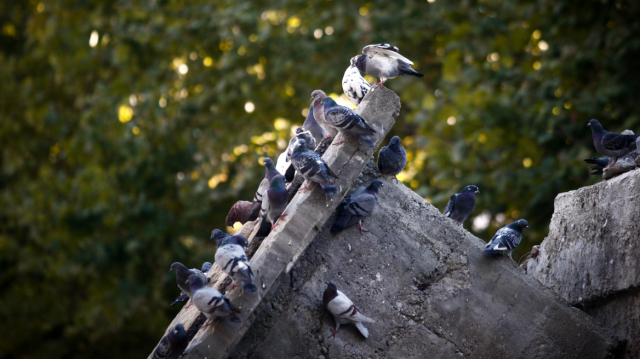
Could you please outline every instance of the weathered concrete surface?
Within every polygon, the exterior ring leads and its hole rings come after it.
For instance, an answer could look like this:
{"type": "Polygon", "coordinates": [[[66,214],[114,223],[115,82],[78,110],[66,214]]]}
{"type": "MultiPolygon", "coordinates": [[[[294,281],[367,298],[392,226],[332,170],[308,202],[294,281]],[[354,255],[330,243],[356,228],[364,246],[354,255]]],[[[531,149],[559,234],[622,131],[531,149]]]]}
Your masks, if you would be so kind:
{"type": "Polygon", "coordinates": [[[540,245],[540,255],[528,262],[528,273],[571,303],[582,308],[603,326],[620,338],[627,341],[624,358],[640,358],[640,170],[636,169],[605,182],[558,195],[555,201],[555,207],[548,236],[540,245]]]}
{"type": "Polygon", "coordinates": [[[256,275],[255,282],[259,289],[256,293],[242,293],[240,286],[227,294],[233,304],[242,310],[243,323],[237,324],[226,321],[218,321],[203,330],[199,330],[190,343],[184,358],[226,358],[240,340],[255,318],[257,307],[274,293],[272,286],[277,279],[293,266],[337,206],[369,160],[372,154],[393,125],[400,109],[400,100],[394,92],[383,87],[369,93],[356,109],[378,133],[372,139],[376,145],[371,149],[364,143],[359,145],[358,140],[351,138],[345,143],[339,146],[331,146],[322,157],[339,178],[336,184],[339,194],[334,196],[334,200],[328,201],[319,185],[311,185],[311,190],[297,193],[285,211],[287,217],[279,222],[277,227],[263,241],[255,254],[250,260],[253,270],[256,275]]]}
{"type": "MultiPolygon", "coordinates": [[[[514,266],[505,258],[486,257],[481,253],[484,243],[446,217],[411,190],[387,177],[383,177],[385,187],[381,188],[379,204],[363,225],[372,232],[361,234],[354,226],[337,235],[330,234],[328,229],[333,222],[332,217],[287,275],[280,275],[272,300],[261,303],[256,320],[230,357],[240,358],[453,358],[465,356],[475,358],[611,358],[617,342],[585,313],[568,305],[549,290],[514,266]],[[366,324],[371,334],[365,340],[353,326],[343,326],[335,339],[327,339],[334,324],[330,315],[322,306],[322,294],[327,280],[334,280],[364,313],[378,322],[366,324]],[[442,277],[422,291],[416,290],[420,284],[431,281],[435,276],[442,277]]],[[[369,184],[376,169],[371,160],[364,175],[354,186],[369,184]]]]}

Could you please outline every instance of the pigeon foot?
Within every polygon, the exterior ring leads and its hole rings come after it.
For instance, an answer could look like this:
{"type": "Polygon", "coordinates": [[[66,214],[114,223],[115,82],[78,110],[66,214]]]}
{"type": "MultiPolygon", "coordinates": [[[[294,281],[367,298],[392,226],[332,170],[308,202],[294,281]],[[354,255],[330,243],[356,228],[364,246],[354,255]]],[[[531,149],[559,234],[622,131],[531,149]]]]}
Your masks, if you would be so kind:
{"type": "Polygon", "coordinates": [[[332,145],[339,145],[345,143],[346,141],[345,139],[341,139],[341,140],[335,143],[332,143],[332,145]]]}
{"type": "Polygon", "coordinates": [[[231,287],[230,285],[228,289],[227,287],[227,292],[229,292],[234,289],[236,285],[235,286],[235,282],[232,281],[231,287]]]}
{"type": "Polygon", "coordinates": [[[394,175],[393,177],[396,183],[399,183],[399,179],[398,181],[397,176],[394,175]]]}
{"type": "Polygon", "coordinates": [[[280,220],[284,219],[288,214],[281,214],[279,217],[280,220]]]}
{"type": "Polygon", "coordinates": [[[332,333],[327,339],[328,339],[333,337],[335,340],[335,337],[338,332],[338,330],[330,329],[332,333]]]}
{"type": "Polygon", "coordinates": [[[324,139],[331,138],[331,135],[327,134],[328,135],[325,135],[321,138],[324,139]]]}
{"type": "Polygon", "coordinates": [[[189,303],[184,307],[185,309],[191,306],[192,304],[192,303],[190,300],[189,303]]]}
{"type": "Polygon", "coordinates": [[[204,329],[210,325],[211,319],[208,319],[200,329],[200,330],[204,329]]]}
{"type": "Polygon", "coordinates": [[[368,232],[370,231],[365,228],[360,224],[358,224],[357,227],[360,231],[360,234],[362,234],[362,232],[368,232]]]}

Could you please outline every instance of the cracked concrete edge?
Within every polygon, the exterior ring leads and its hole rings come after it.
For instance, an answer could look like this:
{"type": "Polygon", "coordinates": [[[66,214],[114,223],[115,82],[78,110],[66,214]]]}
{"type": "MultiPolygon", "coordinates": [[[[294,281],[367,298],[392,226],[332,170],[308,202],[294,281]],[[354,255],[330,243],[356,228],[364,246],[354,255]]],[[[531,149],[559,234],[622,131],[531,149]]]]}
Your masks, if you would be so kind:
{"type": "Polygon", "coordinates": [[[329,203],[319,185],[311,185],[312,190],[298,192],[285,211],[288,215],[263,242],[251,261],[256,277],[255,282],[259,289],[256,293],[246,293],[241,295],[241,287],[227,294],[233,304],[241,310],[242,323],[236,324],[225,321],[217,321],[204,330],[200,330],[192,340],[185,354],[185,359],[206,357],[211,358],[226,358],[240,340],[255,318],[255,311],[268,294],[275,280],[293,264],[315,236],[320,228],[333,212],[393,125],[400,109],[400,98],[390,89],[383,87],[369,93],[355,111],[359,113],[378,133],[371,137],[375,144],[372,148],[364,149],[365,144],[359,144],[357,139],[350,138],[342,145],[329,147],[323,158],[339,178],[336,182],[338,193],[329,203]]]}

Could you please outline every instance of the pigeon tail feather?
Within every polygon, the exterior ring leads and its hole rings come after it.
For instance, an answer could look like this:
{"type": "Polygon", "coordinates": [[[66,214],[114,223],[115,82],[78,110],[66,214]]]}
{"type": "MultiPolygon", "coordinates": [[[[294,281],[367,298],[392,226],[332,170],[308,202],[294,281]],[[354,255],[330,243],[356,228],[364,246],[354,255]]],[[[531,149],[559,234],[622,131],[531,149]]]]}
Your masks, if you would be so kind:
{"type": "Polygon", "coordinates": [[[417,77],[421,78],[424,78],[424,75],[418,72],[409,66],[409,64],[404,63],[400,61],[398,61],[399,63],[398,68],[400,72],[404,75],[408,75],[417,77]]]}
{"type": "Polygon", "coordinates": [[[246,292],[250,292],[252,293],[257,291],[257,288],[255,284],[251,282],[242,281],[243,290],[246,292]]]}
{"type": "Polygon", "coordinates": [[[259,225],[260,226],[258,231],[256,234],[257,237],[264,237],[268,236],[271,230],[271,223],[263,217],[259,225]]]}
{"type": "Polygon", "coordinates": [[[329,195],[335,194],[338,192],[336,187],[332,185],[328,185],[320,184],[325,193],[329,195]]]}
{"type": "Polygon", "coordinates": [[[356,322],[354,323],[356,327],[365,338],[368,338],[369,334],[369,332],[367,328],[361,323],[363,322],[356,322]]]}

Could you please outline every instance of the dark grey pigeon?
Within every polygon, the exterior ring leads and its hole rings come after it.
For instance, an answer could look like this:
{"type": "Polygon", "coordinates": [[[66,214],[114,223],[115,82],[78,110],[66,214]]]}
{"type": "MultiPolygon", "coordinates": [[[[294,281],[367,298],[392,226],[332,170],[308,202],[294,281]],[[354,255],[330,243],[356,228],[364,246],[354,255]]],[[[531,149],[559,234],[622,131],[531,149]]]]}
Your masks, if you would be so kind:
{"type": "Polygon", "coordinates": [[[315,139],[311,133],[311,132],[302,127],[298,127],[296,130],[296,138],[303,139],[306,141],[306,147],[311,150],[315,150],[317,144],[315,139]]]}
{"type": "Polygon", "coordinates": [[[398,183],[396,176],[406,167],[407,159],[406,150],[402,146],[400,137],[394,136],[390,141],[388,146],[385,146],[379,151],[377,164],[379,171],[383,174],[392,175],[398,183]]]}
{"type": "Polygon", "coordinates": [[[171,266],[170,271],[176,271],[176,282],[178,286],[182,291],[181,295],[170,305],[173,305],[182,301],[184,293],[189,297],[191,297],[191,293],[190,288],[187,282],[189,276],[194,275],[199,277],[203,282],[207,283],[207,278],[202,271],[194,268],[193,269],[189,269],[180,262],[174,262],[171,266]]]}
{"type": "Polygon", "coordinates": [[[192,301],[198,310],[200,310],[207,318],[207,320],[200,330],[206,328],[210,323],[212,319],[219,318],[225,318],[233,322],[238,323],[242,320],[236,315],[242,312],[233,306],[231,304],[228,298],[215,289],[207,286],[204,283],[199,277],[192,275],[188,279],[192,295],[192,301]]]}
{"type": "Polygon", "coordinates": [[[350,60],[350,65],[345,72],[343,76],[342,85],[344,92],[354,105],[358,106],[366,95],[371,89],[370,84],[362,76],[356,65],[357,60],[356,56],[350,60]]]}
{"type": "Polygon", "coordinates": [[[270,232],[277,225],[276,221],[285,217],[283,213],[287,206],[289,197],[285,184],[283,176],[276,176],[272,181],[270,187],[263,198],[262,207],[260,217],[259,229],[256,236],[261,237],[266,237],[270,232]]]}
{"type": "Polygon", "coordinates": [[[272,179],[277,175],[281,174],[276,168],[270,157],[265,157],[263,161],[266,171],[265,177],[262,181],[258,189],[255,194],[252,205],[249,211],[249,221],[252,221],[258,218],[262,202],[263,193],[267,190],[272,179]]]}
{"type": "MultiPolygon", "coordinates": [[[[178,303],[183,302],[189,299],[189,295],[183,291],[182,291],[179,296],[179,297],[174,300],[175,301],[171,303],[171,307],[172,306],[178,303]]],[[[205,262],[202,266],[201,271],[204,275],[205,274],[211,269],[212,265],[213,264],[209,262],[205,262]]],[[[206,280],[207,283],[212,279],[207,277],[206,280]]]]}
{"type": "MultiPolygon", "coordinates": [[[[300,139],[294,150],[292,157],[292,163],[295,169],[306,179],[311,182],[315,182],[319,184],[327,195],[331,195],[337,193],[337,189],[334,185],[337,177],[319,154],[306,148],[306,142],[300,139]]],[[[301,187],[300,190],[306,189],[306,187],[301,187]]]]}
{"type": "Polygon", "coordinates": [[[223,236],[224,232],[217,229],[212,232],[212,238],[216,240],[218,247],[215,254],[215,263],[233,280],[232,285],[227,291],[233,290],[236,281],[241,282],[244,292],[256,292],[258,288],[254,285],[253,280],[254,275],[244,249],[248,244],[246,237],[239,235],[231,235],[223,236]]]}
{"type": "Polygon", "coordinates": [[[323,100],[327,97],[325,93],[321,90],[316,90],[312,92],[311,96],[314,118],[318,125],[323,129],[324,133],[323,138],[334,138],[338,134],[338,130],[328,124],[325,118],[325,113],[323,100]]]}
{"type": "Polygon", "coordinates": [[[309,113],[303,124],[303,128],[311,133],[315,140],[318,145],[326,134],[325,132],[315,119],[314,114],[314,109],[312,104],[309,109],[309,113]]]}
{"type": "Polygon", "coordinates": [[[422,78],[425,76],[411,68],[413,62],[399,54],[399,48],[386,44],[375,44],[364,47],[363,54],[355,57],[356,65],[359,70],[365,74],[381,78],[380,82],[376,84],[378,88],[388,79],[394,78],[398,76],[409,75],[422,78]]]}
{"type": "Polygon", "coordinates": [[[376,134],[375,130],[367,124],[365,120],[361,116],[351,109],[337,104],[331,97],[325,97],[322,102],[323,103],[324,115],[326,121],[328,125],[336,129],[343,134],[342,140],[332,144],[337,145],[344,143],[346,140],[344,137],[345,135],[354,136],[365,141],[371,148],[375,145],[369,136],[376,134]]]}
{"type": "MultiPolygon", "coordinates": [[[[339,209],[339,213],[335,223],[332,227],[330,231],[338,233],[351,226],[360,222],[372,212],[378,201],[378,196],[379,188],[384,186],[382,181],[379,179],[374,179],[367,188],[363,187],[358,188],[349,196],[344,199],[339,209]]],[[[361,224],[357,224],[360,232],[368,232],[361,224]]]]}
{"type": "Polygon", "coordinates": [[[591,164],[594,166],[589,166],[591,176],[592,175],[602,175],[603,173],[604,168],[609,164],[609,159],[608,157],[596,158],[594,157],[590,159],[584,159],[583,161],[589,164],[591,164]]]}
{"type": "Polygon", "coordinates": [[[597,120],[592,119],[587,126],[591,127],[594,145],[597,151],[603,155],[612,158],[612,163],[611,163],[604,168],[607,168],[616,163],[619,158],[636,149],[636,141],[640,136],[640,135],[626,135],[618,134],[606,131],[597,120]]]}
{"type": "Polygon", "coordinates": [[[298,127],[296,130],[296,136],[291,138],[287,147],[283,153],[279,156],[276,165],[276,169],[279,173],[284,174],[286,182],[292,182],[295,175],[295,170],[291,163],[291,157],[293,150],[299,139],[304,139],[306,142],[306,147],[310,150],[315,150],[316,146],[316,142],[311,133],[307,131],[302,127],[298,127]]]}
{"type": "Polygon", "coordinates": [[[475,207],[475,194],[480,192],[477,186],[473,185],[467,185],[459,194],[455,194],[451,196],[444,212],[444,215],[454,220],[457,224],[462,226],[464,222],[473,211],[475,207]]]}
{"type": "Polygon", "coordinates": [[[362,323],[374,322],[374,320],[364,316],[349,298],[342,292],[338,290],[335,281],[324,282],[328,286],[323,295],[323,304],[329,311],[332,315],[336,325],[335,330],[332,330],[332,335],[328,337],[334,337],[338,332],[340,326],[353,323],[356,327],[365,338],[368,338],[369,333],[367,328],[362,323]]]}
{"type": "Polygon", "coordinates": [[[152,359],[178,359],[187,347],[189,342],[186,332],[183,325],[179,323],[167,334],[163,337],[153,353],[152,359]]]}
{"type": "Polygon", "coordinates": [[[501,254],[507,251],[510,260],[516,264],[511,255],[513,250],[520,244],[522,237],[522,230],[525,228],[529,228],[527,220],[521,219],[506,226],[498,230],[486,246],[484,252],[487,254],[501,254]]]}

